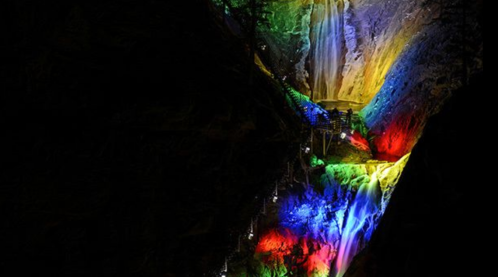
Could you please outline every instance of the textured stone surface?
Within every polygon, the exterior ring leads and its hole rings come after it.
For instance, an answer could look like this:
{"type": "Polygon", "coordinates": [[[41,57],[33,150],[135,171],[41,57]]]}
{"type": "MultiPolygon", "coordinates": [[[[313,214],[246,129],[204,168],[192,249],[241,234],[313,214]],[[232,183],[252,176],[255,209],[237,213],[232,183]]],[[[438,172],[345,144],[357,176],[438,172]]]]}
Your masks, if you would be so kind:
{"type": "MultiPolygon", "coordinates": [[[[333,92],[313,92],[313,100],[317,101],[323,98],[369,104],[361,113],[375,138],[373,151],[380,153],[400,157],[410,151],[420,135],[427,118],[434,114],[449,96],[451,91],[461,86],[467,77],[482,70],[482,57],[483,49],[480,26],[477,21],[476,8],[479,4],[460,1],[417,1],[345,0],[338,2],[341,8],[342,25],[344,63],[340,65],[341,73],[338,79],[331,78],[330,82],[337,82],[337,89],[333,92]]],[[[317,19],[325,4],[324,0],[308,1],[272,2],[269,8],[273,13],[270,22],[271,30],[265,37],[270,42],[270,48],[274,56],[271,61],[277,60],[276,67],[294,83],[304,94],[312,94],[309,88],[314,86],[310,76],[310,66],[318,56],[313,45],[316,38],[317,19]]]]}
{"type": "Polygon", "coordinates": [[[376,96],[362,112],[363,117],[375,138],[375,144],[378,152],[401,156],[410,151],[418,139],[428,118],[439,110],[445,99],[450,96],[450,92],[458,88],[466,81],[466,77],[482,70],[482,39],[479,35],[481,31],[476,19],[475,9],[469,5],[465,28],[461,28],[461,8],[455,7],[456,13],[451,17],[447,17],[444,21],[440,19],[434,20],[414,37],[396,61],[387,75],[384,83],[376,96]]]}
{"type": "Polygon", "coordinates": [[[344,14],[345,20],[345,28],[346,41],[347,49],[345,65],[343,71],[343,82],[337,99],[368,103],[378,91],[384,81],[385,76],[391,66],[413,36],[427,20],[430,15],[430,11],[420,8],[420,1],[390,1],[368,0],[349,1],[344,14]]]}
{"type": "Polygon", "coordinates": [[[486,175],[474,173],[482,171],[482,164],[474,161],[475,157],[466,137],[461,136],[461,123],[467,120],[467,114],[463,112],[471,105],[478,106],[478,99],[469,99],[469,95],[476,95],[485,90],[484,76],[480,75],[461,89],[456,91],[439,113],[430,119],[420,140],[414,148],[397,187],[392,196],[391,201],[367,249],[357,256],[344,277],[363,277],[472,276],[476,275],[474,267],[468,266],[471,253],[476,253],[478,243],[469,242],[482,228],[473,224],[464,224],[465,218],[470,218],[482,209],[469,198],[480,197],[479,188],[476,193],[472,187],[476,184],[485,183],[486,175]]]}
{"type": "Polygon", "coordinates": [[[271,11],[267,17],[268,18],[270,29],[263,25],[260,29],[263,40],[268,44],[272,57],[271,61],[275,68],[281,75],[285,75],[294,80],[297,87],[303,92],[309,92],[309,87],[307,79],[309,74],[306,68],[306,59],[309,53],[310,43],[309,35],[310,29],[310,20],[313,4],[313,0],[292,0],[290,1],[281,1],[269,2],[268,10],[271,11]]]}
{"type": "MultiPolygon", "coordinates": [[[[442,5],[429,1],[423,1],[340,0],[343,20],[342,32],[344,37],[343,56],[344,62],[341,66],[337,92],[331,95],[314,98],[315,101],[324,98],[357,102],[368,104],[383,87],[386,78],[394,78],[388,75],[394,64],[408,63],[406,66],[416,66],[409,63],[414,62],[406,60],[409,51],[415,51],[412,55],[422,56],[431,63],[430,67],[443,67],[450,62],[448,57],[439,57],[442,51],[451,51],[454,56],[455,51],[448,49],[446,41],[457,31],[456,21],[461,21],[462,10],[456,2],[442,5]],[[418,49],[411,50],[412,45],[418,49]]],[[[310,50],[311,45],[310,40],[312,27],[316,25],[314,14],[325,4],[323,0],[272,1],[268,8],[271,12],[269,19],[270,29],[262,27],[263,37],[269,44],[273,62],[283,75],[288,75],[295,85],[302,93],[310,94],[309,66],[310,60],[314,58],[310,50]]],[[[454,83],[450,78],[444,78],[439,81],[438,87],[454,83]]],[[[436,80],[443,74],[430,68],[430,73],[436,80]]],[[[472,22],[465,22],[470,30],[475,28],[472,22]]],[[[474,55],[479,56],[480,49],[473,49],[474,55]]],[[[320,92],[314,94],[320,96],[320,92]]]]}
{"type": "MultiPolygon", "coordinates": [[[[326,95],[316,92],[319,97],[314,100],[327,99],[345,100],[363,103],[368,103],[383,84],[384,78],[390,67],[404,48],[406,43],[410,41],[423,24],[427,23],[433,13],[428,9],[422,9],[419,1],[393,1],[363,0],[349,1],[339,1],[343,26],[341,26],[344,46],[342,52],[344,63],[338,68],[339,72],[338,87],[337,91],[326,95]]],[[[268,8],[271,12],[269,29],[261,28],[264,40],[268,43],[273,55],[272,59],[275,64],[285,75],[289,75],[296,85],[303,93],[310,94],[309,78],[309,61],[315,58],[310,54],[310,40],[312,27],[317,25],[316,18],[313,14],[323,9],[324,0],[297,0],[294,1],[271,2],[268,8]]]]}

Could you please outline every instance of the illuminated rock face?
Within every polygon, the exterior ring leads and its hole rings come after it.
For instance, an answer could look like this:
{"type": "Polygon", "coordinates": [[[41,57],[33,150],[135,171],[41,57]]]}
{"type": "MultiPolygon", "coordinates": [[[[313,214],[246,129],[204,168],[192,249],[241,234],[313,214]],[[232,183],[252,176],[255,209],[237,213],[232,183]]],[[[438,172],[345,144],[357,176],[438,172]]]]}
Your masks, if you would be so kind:
{"type": "MultiPolygon", "coordinates": [[[[447,66],[442,60],[441,49],[437,44],[446,41],[462,40],[454,34],[459,31],[455,24],[462,19],[445,17],[448,22],[442,23],[442,13],[462,14],[456,3],[446,4],[446,12],[434,1],[339,0],[287,0],[285,1],[267,1],[265,9],[265,23],[258,26],[258,36],[264,44],[274,70],[282,76],[286,76],[291,83],[301,92],[311,97],[313,101],[328,100],[340,100],[368,104],[382,88],[394,64],[414,62],[403,58],[413,45],[418,45],[416,49],[424,51],[415,53],[424,56],[423,65],[431,65],[435,63],[447,66]]],[[[249,6],[250,0],[227,0],[234,7],[249,6]]],[[[403,76],[397,78],[406,78],[415,82],[423,82],[406,70],[403,76]]],[[[445,79],[439,86],[450,84],[451,79],[445,79]]],[[[473,29],[472,23],[468,22],[469,27],[467,31],[471,33],[473,29]]],[[[401,94],[406,87],[397,88],[401,94]]],[[[212,0],[220,4],[222,0],[212,0]]],[[[483,51],[476,49],[471,51],[483,51]]],[[[441,99],[430,99],[437,101],[441,99]]]]}
{"type": "MultiPolygon", "coordinates": [[[[344,0],[315,0],[313,1],[296,1],[272,2],[268,10],[274,11],[269,18],[271,29],[264,35],[274,59],[281,63],[276,65],[288,72],[295,85],[304,93],[312,96],[313,101],[326,100],[341,100],[367,104],[375,97],[374,101],[362,112],[368,126],[376,138],[374,142],[376,152],[400,158],[412,148],[423,128],[423,122],[435,111],[442,100],[448,96],[448,90],[432,91],[433,82],[422,76],[435,55],[442,51],[444,47],[435,47],[427,42],[438,36],[439,26],[433,26],[429,24],[436,12],[429,7],[422,7],[420,1],[344,0]],[[424,87],[416,87],[422,82],[428,82],[424,87]],[[430,97],[432,104],[425,104],[430,97]]],[[[433,78],[443,73],[439,72],[430,72],[433,78]]],[[[441,62],[440,67],[447,66],[441,62]]]]}
{"type": "Polygon", "coordinates": [[[458,3],[446,3],[444,8],[433,1],[405,1],[363,0],[317,0],[299,1],[273,1],[267,9],[272,12],[268,18],[271,28],[261,27],[271,52],[272,59],[300,92],[309,95],[313,101],[328,100],[350,101],[367,105],[360,114],[374,138],[373,151],[396,159],[408,153],[420,136],[427,118],[436,113],[451,91],[461,86],[464,65],[469,75],[481,68],[482,45],[467,45],[467,62],[462,61],[462,43],[464,35],[468,41],[479,41],[479,28],[471,15],[467,15],[465,33],[460,26],[462,11],[458,3]]]}
{"type": "Polygon", "coordinates": [[[296,86],[304,93],[313,94],[313,100],[343,100],[361,103],[368,103],[380,88],[389,69],[406,45],[421,28],[432,16],[432,11],[421,7],[420,1],[344,0],[298,0],[292,1],[271,2],[268,9],[272,14],[268,17],[271,27],[267,30],[261,28],[272,52],[273,58],[282,69],[290,74],[296,86]]]}
{"type": "Polygon", "coordinates": [[[392,192],[408,159],[408,155],[394,163],[338,164],[329,164],[316,187],[309,186],[303,193],[296,193],[284,198],[280,207],[278,228],[271,229],[263,234],[257,245],[255,259],[261,263],[259,268],[260,276],[285,276],[289,275],[322,277],[331,276],[339,277],[343,275],[354,257],[368,242],[380,219],[390,198],[392,192]]]}
{"type": "Polygon", "coordinates": [[[411,151],[420,136],[429,117],[438,112],[445,100],[449,97],[451,92],[460,87],[467,77],[481,69],[482,44],[468,44],[469,52],[465,54],[461,51],[463,38],[469,41],[479,41],[479,27],[471,18],[467,19],[467,32],[463,32],[461,27],[456,27],[461,21],[461,17],[447,18],[447,24],[435,22],[426,26],[415,36],[409,42],[391,66],[382,85],[372,100],[360,113],[371,133],[375,138],[373,143],[377,153],[383,153],[398,158],[411,151]]]}
{"type": "Polygon", "coordinates": [[[282,75],[288,76],[290,80],[293,80],[294,84],[300,91],[309,95],[310,89],[309,80],[310,76],[308,67],[311,44],[310,38],[311,26],[311,17],[314,5],[314,0],[292,0],[290,1],[275,1],[269,2],[267,8],[270,12],[267,17],[269,24],[269,28],[264,26],[260,28],[262,38],[268,46],[272,62],[276,70],[282,75]]]}
{"type": "Polygon", "coordinates": [[[380,88],[388,71],[405,46],[430,18],[431,12],[421,7],[419,1],[394,1],[354,0],[320,1],[316,0],[314,6],[310,24],[321,30],[322,34],[317,37],[312,31],[310,35],[312,39],[312,50],[309,56],[312,77],[310,81],[315,101],[324,100],[342,100],[363,103],[368,103],[380,88]],[[329,9],[327,24],[323,24],[322,14],[324,9],[329,9]],[[327,88],[320,84],[316,79],[317,74],[326,80],[327,88]],[[326,63],[328,66],[322,66],[322,72],[317,72],[316,64],[326,63]]]}
{"type": "MultiPolygon", "coordinates": [[[[475,22],[467,22],[466,33],[457,34],[460,18],[448,15],[441,24],[441,7],[431,1],[407,1],[363,0],[293,0],[268,2],[268,25],[260,26],[259,33],[266,47],[268,61],[276,72],[297,89],[287,93],[289,103],[312,127],[322,110],[312,101],[329,100],[349,101],[366,105],[360,113],[366,131],[361,136],[364,148],[373,154],[375,160],[387,160],[391,162],[376,166],[371,161],[364,164],[327,162],[321,180],[307,187],[305,191],[285,199],[279,210],[279,216],[258,242],[255,258],[260,276],[282,276],[289,274],[300,276],[343,276],[354,256],[366,245],[386,207],[411,150],[420,136],[428,117],[436,113],[451,91],[461,86],[465,76],[462,72],[470,73],[481,70],[482,44],[466,45],[472,48],[466,62],[462,60],[461,41],[469,33],[479,34],[475,22]]],[[[480,41],[474,37],[471,41],[480,41]]]]}
{"type": "MultiPolygon", "coordinates": [[[[455,23],[460,19],[454,19],[452,24],[442,24],[438,22],[441,12],[440,7],[433,4],[422,5],[422,1],[344,0],[296,0],[268,2],[268,25],[260,27],[261,37],[267,45],[272,64],[281,76],[285,76],[302,93],[310,96],[313,101],[328,100],[349,101],[366,105],[361,114],[374,139],[373,151],[396,159],[408,153],[417,140],[428,117],[436,112],[451,91],[460,85],[462,63],[458,56],[461,52],[455,49],[462,40],[453,34],[458,30],[455,23]]],[[[475,56],[483,49],[475,49],[475,56]]]]}
{"type": "Polygon", "coordinates": [[[421,1],[397,1],[365,0],[349,1],[345,0],[344,25],[346,46],[345,63],[342,73],[343,79],[338,99],[366,103],[370,101],[382,85],[388,71],[406,45],[420,29],[422,25],[427,22],[430,17],[431,12],[421,8],[421,1]]]}

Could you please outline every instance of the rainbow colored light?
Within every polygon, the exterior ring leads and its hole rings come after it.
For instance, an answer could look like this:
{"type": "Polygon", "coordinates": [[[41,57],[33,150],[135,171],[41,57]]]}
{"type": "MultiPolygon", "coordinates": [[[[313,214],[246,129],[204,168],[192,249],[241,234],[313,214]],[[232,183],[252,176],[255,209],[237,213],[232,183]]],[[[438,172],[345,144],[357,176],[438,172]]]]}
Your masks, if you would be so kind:
{"type": "MultiPolygon", "coordinates": [[[[366,105],[360,113],[361,123],[354,133],[345,135],[345,141],[359,151],[373,153],[375,160],[358,163],[335,163],[318,159],[314,155],[309,163],[313,166],[325,166],[325,172],[318,183],[310,184],[302,191],[295,191],[280,199],[277,224],[272,228],[263,231],[257,244],[251,268],[232,272],[236,276],[332,276],[339,277],[343,276],[354,256],[366,245],[384,212],[394,188],[423,127],[423,120],[413,120],[418,117],[425,119],[429,113],[406,103],[406,94],[411,93],[413,84],[407,81],[417,58],[410,45],[430,17],[417,1],[400,10],[385,7],[391,1],[350,1],[346,0],[292,1],[268,1],[263,13],[266,24],[257,25],[259,38],[270,50],[268,55],[277,65],[266,66],[262,56],[255,55],[255,62],[268,77],[274,78],[273,73],[290,77],[285,86],[287,102],[306,123],[313,127],[330,119],[327,112],[312,100],[334,100],[348,101],[366,105]],[[351,18],[352,14],[370,19],[369,14],[380,14],[381,10],[391,12],[389,20],[378,20],[384,29],[377,34],[363,33],[364,37],[357,37],[361,33],[351,18]],[[268,69],[278,67],[277,73],[268,69]]],[[[232,8],[225,11],[229,16],[236,13],[251,13],[250,0],[212,0],[220,7],[227,3],[232,8]]]]}
{"type": "Polygon", "coordinates": [[[262,265],[262,272],[271,272],[275,274],[284,274],[290,271],[296,276],[329,276],[331,269],[336,276],[342,276],[353,258],[369,240],[386,206],[392,191],[408,159],[407,155],[395,163],[373,162],[362,164],[330,164],[326,166],[326,173],[317,187],[308,186],[304,192],[292,194],[285,198],[280,206],[278,228],[268,230],[259,241],[256,250],[256,258],[262,265]]]}

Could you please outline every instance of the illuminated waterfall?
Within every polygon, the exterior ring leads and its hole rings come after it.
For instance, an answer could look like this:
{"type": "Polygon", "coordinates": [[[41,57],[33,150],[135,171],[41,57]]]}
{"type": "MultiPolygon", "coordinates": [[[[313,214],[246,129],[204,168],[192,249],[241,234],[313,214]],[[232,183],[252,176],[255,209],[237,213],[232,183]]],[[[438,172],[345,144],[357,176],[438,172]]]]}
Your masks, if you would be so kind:
{"type": "Polygon", "coordinates": [[[335,264],[335,277],[342,277],[354,257],[363,247],[365,242],[369,241],[371,235],[375,227],[375,217],[379,210],[380,191],[377,179],[377,171],[371,176],[371,180],[360,185],[359,189],[353,203],[350,208],[342,234],[342,235],[335,264]]]}
{"type": "Polygon", "coordinates": [[[316,0],[312,18],[313,25],[311,35],[312,52],[311,53],[311,85],[313,92],[313,100],[319,100],[323,99],[336,100],[338,87],[338,80],[341,67],[343,38],[342,31],[342,15],[340,8],[343,0],[316,0]]]}
{"type": "MultiPolygon", "coordinates": [[[[413,59],[410,52],[403,52],[424,21],[415,4],[405,9],[403,5],[379,4],[375,4],[365,1],[354,6],[347,0],[309,0],[305,1],[270,1],[268,5],[270,26],[261,37],[267,38],[269,65],[273,61],[279,61],[276,65],[286,72],[286,77],[296,74],[303,74],[298,78],[289,78],[285,96],[288,103],[305,122],[313,127],[328,114],[316,103],[321,100],[339,100],[368,103],[380,89],[381,94],[359,114],[364,117],[366,126],[372,126],[380,118],[386,116],[384,108],[392,97],[401,93],[397,88],[404,88],[413,59]],[[384,17],[389,18],[379,23],[374,21],[384,17]],[[385,14],[378,9],[387,9],[385,14]],[[311,88],[311,97],[307,96],[311,88]]],[[[382,136],[374,137],[373,144],[380,153],[391,154],[387,158],[377,157],[383,161],[374,160],[355,162],[347,157],[338,162],[326,156],[319,166],[325,166],[325,173],[307,182],[304,190],[291,181],[288,188],[273,201],[269,199],[263,200],[266,216],[277,209],[279,215],[265,218],[259,227],[255,251],[234,262],[234,276],[254,276],[343,277],[353,259],[368,243],[389,201],[392,192],[408,159],[412,144],[404,145],[411,138],[416,138],[420,130],[408,131],[412,114],[406,117],[393,118],[382,136]]],[[[370,153],[370,142],[359,131],[345,139],[346,144],[366,153],[370,153]]],[[[269,77],[273,76],[262,60],[256,57],[256,63],[269,77]]],[[[319,158],[315,157],[315,162],[310,159],[310,167],[317,167],[319,158]]],[[[347,150],[347,155],[355,156],[356,152],[347,150]]],[[[400,102],[393,102],[390,108],[394,109],[400,102]]],[[[228,0],[235,4],[244,0],[228,0]]]]}

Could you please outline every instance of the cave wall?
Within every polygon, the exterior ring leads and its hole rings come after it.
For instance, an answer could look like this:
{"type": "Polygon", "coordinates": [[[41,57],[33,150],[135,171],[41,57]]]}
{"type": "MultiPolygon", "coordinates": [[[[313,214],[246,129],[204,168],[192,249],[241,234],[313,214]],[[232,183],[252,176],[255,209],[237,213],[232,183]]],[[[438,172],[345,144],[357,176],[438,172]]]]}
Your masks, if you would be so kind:
{"type": "Polygon", "coordinates": [[[429,117],[439,111],[440,107],[453,91],[467,82],[467,78],[482,70],[482,53],[483,49],[480,26],[477,21],[476,6],[468,5],[466,17],[462,17],[462,8],[458,6],[446,8],[454,13],[447,15],[443,15],[449,11],[442,11],[438,18],[435,18],[414,37],[390,69],[381,88],[370,103],[362,110],[361,114],[374,137],[374,146],[377,152],[399,157],[409,152],[420,136],[426,122],[429,117]]]}
{"type": "MultiPolygon", "coordinates": [[[[455,33],[457,29],[456,24],[464,20],[461,1],[393,1],[371,0],[338,0],[341,6],[343,21],[342,31],[344,38],[343,64],[341,69],[340,88],[337,93],[337,99],[368,104],[380,90],[385,88],[384,84],[387,79],[393,78],[394,71],[403,70],[398,66],[393,70],[393,66],[400,63],[411,64],[415,62],[431,63],[430,74],[440,74],[434,68],[434,63],[446,64],[455,62],[453,57],[441,57],[441,51],[450,51],[449,55],[456,55],[461,52],[452,48],[462,40],[455,33]],[[416,55],[423,55],[424,60],[414,61],[416,55]]],[[[310,49],[311,45],[310,38],[316,24],[313,14],[324,5],[324,0],[292,0],[290,1],[271,1],[266,4],[262,21],[258,28],[261,45],[265,45],[274,69],[282,75],[287,75],[293,84],[303,93],[310,95],[309,76],[310,49]]],[[[475,22],[472,22],[473,8],[469,5],[466,23],[468,34],[476,31],[475,22]]],[[[247,0],[231,0],[231,5],[238,7],[249,4],[247,0]]],[[[411,76],[420,72],[410,73],[405,70],[397,75],[411,76]]],[[[450,78],[441,78],[439,85],[443,81],[452,82],[450,78]]],[[[479,56],[480,49],[473,49],[477,56],[479,56]]],[[[321,100],[315,97],[315,101],[321,100]]]]}
{"type": "MultiPolygon", "coordinates": [[[[349,101],[368,104],[361,113],[374,138],[374,151],[399,158],[409,152],[419,138],[428,117],[437,112],[452,91],[461,86],[465,79],[482,69],[482,58],[483,48],[480,35],[481,27],[476,20],[478,3],[467,3],[463,1],[411,1],[345,0],[341,3],[344,42],[343,61],[337,90],[333,95],[313,92],[313,100],[329,99],[349,101]]],[[[310,95],[310,59],[313,59],[313,35],[316,31],[315,12],[324,5],[324,1],[297,0],[269,2],[267,8],[267,23],[259,27],[262,41],[268,46],[268,53],[273,67],[282,75],[288,76],[290,81],[303,93],[310,95]]]]}
{"type": "Polygon", "coordinates": [[[267,8],[270,12],[267,17],[268,25],[260,27],[262,39],[268,46],[271,58],[271,62],[276,70],[282,75],[289,77],[300,91],[309,93],[310,89],[308,82],[309,74],[306,68],[307,59],[310,49],[310,40],[309,36],[311,15],[313,6],[313,0],[295,0],[291,1],[282,1],[270,2],[267,8]]]}
{"type": "Polygon", "coordinates": [[[466,122],[468,114],[462,112],[470,106],[478,106],[477,99],[467,97],[484,91],[484,76],[480,73],[465,86],[455,92],[438,114],[429,119],[424,133],[413,150],[388,207],[368,247],[356,257],[344,277],[404,277],[427,276],[472,276],[476,275],[469,257],[476,253],[477,244],[472,242],[475,234],[482,229],[476,223],[465,223],[465,219],[477,213],[481,206],[473,204],[472,198],[479,197],[479,192],[475,191],[472,186],[483,182],[486,175],[474,173],[482,171],[482,164],[473,162],[476,158],[474,148],[467,138],[461,135],[461,122],[466,122]]]}
{"type": "MultiPolygon", "coordinates": [[[[294,0],[289,1],[271,1],[265,6],[264,21],[258,28],[261,41],[273,70],[286,77],[300,92],[312,96],[313,101],[328,100],[341,100],[367,104],[361,114],[371,132],[375,152],[399,158],[409,152],[419,138],[428,117],[437,112],[452,91],[461,86],[469,76],[482,70],[483,47],[481,33],[482,26],[476,21],[479,2],[468,3],[464,0],[454,1],[411,1],[347,0],[331,1],[339,3],[342,11],[343,61],[340,65],[340,75],[337,80],[337,88],[333,93],[313,92],[310,67],[315,57],[313,51],[318,25],[315,13],[323,9],[325,0],[294,0]]],[[[248,1],[232,0],[239,5],[248,1]]]]}
{"type": "MultiPolygon", "coordinates": [[[[342,29],[344,38],[343,65],[339,70],[339,87],[335,95],[320,96],[314,101],[331,98],[362,103],[368,103],[373,97],[383,84],[384,78],[391,66],[410,40],[432,17],[435,12],[417,1],[344,0],[339,1],[343,11],[342,29]]],[[[268,24],[263,24],[258,28],[263,42],[268,45],[271,62],[281,75],[287,75],[293,84],[303,93],[310,95],[309,75],[310,49],[311,45],[310,38],[314,28],[320,27],[313,20],[313,13],[324,5],[324,1],[313,0],[272,1],[265,7],[268,14],[264,17],[268,24]]],[[[230,1],[234,3],[240,3],[245,1],[230,1]]]]}
{"type": "Polygon", "coordinates": [[[356,0],[350,1],[346,0],[344,12],[344,31],[346,44],[345,63],[342,72],[343,80],[338,96],[338,100],[345,100],[362,103],[368,103],[379,90],[389,69],[412,38],[430,18],[432,13],[429,9],[423,8],[420,1],[393,1],[371,0],[356,0]]]}

